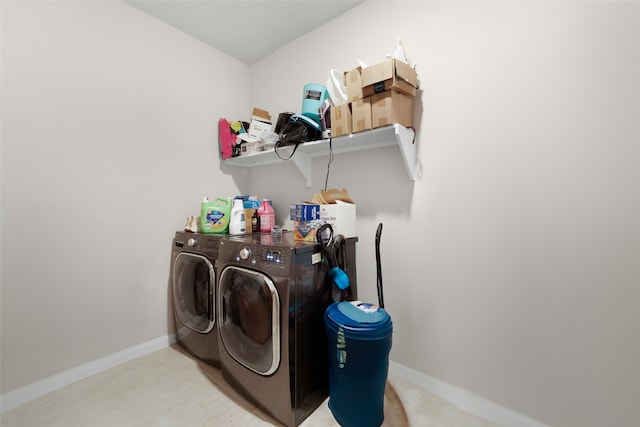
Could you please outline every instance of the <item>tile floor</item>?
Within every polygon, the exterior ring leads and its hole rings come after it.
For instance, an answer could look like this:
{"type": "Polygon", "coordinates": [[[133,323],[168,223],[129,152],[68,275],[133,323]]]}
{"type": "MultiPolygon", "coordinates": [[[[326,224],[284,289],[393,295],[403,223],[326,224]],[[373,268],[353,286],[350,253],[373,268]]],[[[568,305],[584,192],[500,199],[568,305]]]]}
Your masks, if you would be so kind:
{"type": "MultiPolygon", "coordinates": [[[[88,426],[94,427],[201,426],[271,426],[279,424],[247,402],[225,383],[219,370],[194,359],[177,346],[172,346],[128,362],[70,385],[1,414],[0,423],[1,427],[88,426]]],[[[464,412],[423,389],[401,379],[390,376],[389,381],[401,401],[385,399],[385,426],[401,427],[406,426],[451,427],[497,427],[491,423],[464,412]]],[[[301,427],[327,427],[338,426],[325,401],[311,416],[304,421],[301,427]]]]}

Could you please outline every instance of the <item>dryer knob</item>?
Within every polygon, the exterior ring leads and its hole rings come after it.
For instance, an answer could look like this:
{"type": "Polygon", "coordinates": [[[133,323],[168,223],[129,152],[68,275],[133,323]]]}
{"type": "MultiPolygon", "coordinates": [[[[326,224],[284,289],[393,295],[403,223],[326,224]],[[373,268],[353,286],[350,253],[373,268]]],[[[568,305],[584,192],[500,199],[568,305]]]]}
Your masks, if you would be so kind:
{"type": "Polygon", "coordinates": [[[251,252],[250,248],[247,247],[243,247],[240,251],[239,255],[241,259],[246,260],[251,256],[251,252]]]}
{"type": "Polygon", "coordinates": [[[187,242],[187,244],[189,247],[193,247],[195,246],[197,242],[195,238],[189,238],[187,242]]]}

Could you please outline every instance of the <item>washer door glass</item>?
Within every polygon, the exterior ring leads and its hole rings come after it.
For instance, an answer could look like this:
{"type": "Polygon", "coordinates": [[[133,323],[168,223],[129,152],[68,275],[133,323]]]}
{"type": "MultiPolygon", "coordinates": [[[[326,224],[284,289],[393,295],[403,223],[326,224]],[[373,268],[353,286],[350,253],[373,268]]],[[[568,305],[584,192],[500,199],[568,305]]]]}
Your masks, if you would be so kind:
{"type": "Polygon", "coordinates": [[[173,269],[173,295],[174,309],[177,317],[182,324],[198,332],[207,333],[211,331],[215,324],[215,306],[214,302],[215,292],[215,274],[213,266],[205,256],[182,252],[175,257],[173,269]]]}
{"type": "Polygon", "coordinates": [[[220,303],[218,328],[222,342],[226,350],[236,361],[255,372],[267,376],[275,372],[280,362],[280,305],[277,290],[271,279],[264,274],[232,266],[225,268],[220,277],[218,298],[220,303]]]}

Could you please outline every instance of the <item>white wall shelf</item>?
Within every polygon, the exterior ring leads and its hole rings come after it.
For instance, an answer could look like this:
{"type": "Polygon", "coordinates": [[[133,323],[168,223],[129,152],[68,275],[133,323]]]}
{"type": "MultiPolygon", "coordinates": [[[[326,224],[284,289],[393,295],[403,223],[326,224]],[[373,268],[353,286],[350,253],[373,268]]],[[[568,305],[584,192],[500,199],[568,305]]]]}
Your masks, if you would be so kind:
{"type": "MultiPolygon", "coordinates": [[[[414,130],[398,124],[394,124],[379,128],[338,137],[332,139],[332,149],[334,154],[392,146],[398,145],[410,180],[415,181],[417,173],[415,135],[414,130]]],[[[232,166],[247,167],[253,167],[274,164],[285,161],[293,161],[306,180],[306,187],[311,189],[312,159],[321,156],[329,156],[329,140],[319,140],[305,143],[299,145],[294,155],[289,160],[283,160],[272,150],[254,153],[244,156],[235,157],[224,160],[225,164],[232,166]]],[[[279,148],[278,152],[282,158],[288,158],[293,150],[293,146],[279,148]]]]}

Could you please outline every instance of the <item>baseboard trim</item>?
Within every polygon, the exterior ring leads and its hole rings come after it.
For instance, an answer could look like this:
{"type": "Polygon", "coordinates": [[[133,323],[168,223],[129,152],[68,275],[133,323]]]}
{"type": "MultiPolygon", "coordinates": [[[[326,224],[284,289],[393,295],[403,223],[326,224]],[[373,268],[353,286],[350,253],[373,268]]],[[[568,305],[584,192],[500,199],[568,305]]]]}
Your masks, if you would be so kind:
{"type": "Polygon", "coordinates": [[[474,415],[503,427],[550,427],[542,423],[470,392],[406,367],[398,363],[390,361],[390,366],[389,373],[418,386],[430,392],[465,411],[474,415]]]}
{"type": "Polygon", "coordinates": [[[96,374],[121,364],[166,347],[176,342],[175,334],[164,336],[126,349],[116,353],[52,376],[37,382],[6,393],[0,396],[0,412],[4,412],[26,403],[75,382],[96,374]]]}

